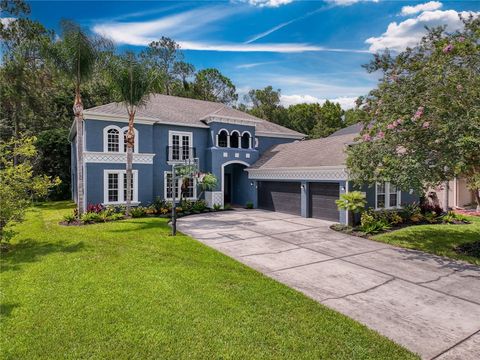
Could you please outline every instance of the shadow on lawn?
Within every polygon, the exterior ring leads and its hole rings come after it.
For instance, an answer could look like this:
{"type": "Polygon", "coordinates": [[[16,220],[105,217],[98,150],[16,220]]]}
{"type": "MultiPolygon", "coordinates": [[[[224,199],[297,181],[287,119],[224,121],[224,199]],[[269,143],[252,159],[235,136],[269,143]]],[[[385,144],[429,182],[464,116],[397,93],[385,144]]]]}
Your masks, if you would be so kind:
{"type": "Polygon", "coordinates": [[[11,246],[8,252],[2,254],[1,259],[0,272],[20,270],[21,265],[27,263],[32,263],[40,260],[43,256],[54,253],[71,253],[81,251],[84,247],[83,241],[75,244],[66,243],[65,241],[53,243],[40,243],[31,239],[27,239],[11,246]]]}
{"type": "Polygon", "coordinates": [[[399,249],[398,251],[407,255],[404,259],[406,260],[419,261],[433,261],[437,264],[442,268],[450,269],[460,273],[463,271],[472,271],[477,272],[480,276],[480,267],[473,264],[469,264],[462,262],[456,261],[449,258],[427,253],[421,251],[406,249],[399,249]]]}
{"type": "Polygon", "coordinates": [[[10,316],[11,313],[13,309],[19,306],[18,304],[5,303],[1,303],[3,304],[0,304],[0,318],[4,318],[10,316]]]}
{"type": "Polygon", "coordinates": [[[106,232],[117,233],[135,232],[138,231],[152,229],[159,229],[163,230],[167,232],[171,231],[171,228],[164,219],[153,219],[150,221],[137,221],[139,220],[131,221],[126,220],[121,221],[121,228],[117,228],[113,229],[105,230],[106,232]]]}

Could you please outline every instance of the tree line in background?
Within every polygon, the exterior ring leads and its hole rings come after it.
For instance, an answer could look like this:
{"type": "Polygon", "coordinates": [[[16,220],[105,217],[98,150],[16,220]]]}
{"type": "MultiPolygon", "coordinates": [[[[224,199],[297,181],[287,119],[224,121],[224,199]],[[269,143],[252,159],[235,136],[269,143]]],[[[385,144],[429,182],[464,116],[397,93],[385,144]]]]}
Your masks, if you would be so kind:
{"type": "MultiPolygon", "coordinates": [[[[68,137],[74,116],[72,105],[72,96],[75,92],[75,83],[58,61],[64,54],[68,44],[58,40],[60,34],[56,34],[28,16],[30,11],[28,4],[20,0],[9,1],[2,0],[0,4],[3,17],[16,18],[0,24],[0,36],[2,40],[2,61],[0,68],[0,140],[5,141],[35,135],[38,155],[33,164],[34,173],[59,177],[63,181],[51,194],[52,199],[70,198],[70,148],[68,137]]],[[[315,104],[300,104],[286,108],[280,105],[280,91],[269,86],[264,89],[251,90],[240,104],[235,84],[217,69],[211,68],[196,70],[194,66],[186,61],[178,44],[170,38],[162,37],[135,55],[156,82],[151,85],[156,93],[220,102],[306,134],[310,137],[322,137],[363,117],[365,112],[357,109],[344,112],[338,104],[327,102],[323,105],[315,104]]],[[[99,38],[92,38],[98,52],[98,61],[92,63],[91,75],[82,84],[82,104],[85,109],[124,99],[112,81],[110,69],[120,57],[111,41],[99,38]]]]}

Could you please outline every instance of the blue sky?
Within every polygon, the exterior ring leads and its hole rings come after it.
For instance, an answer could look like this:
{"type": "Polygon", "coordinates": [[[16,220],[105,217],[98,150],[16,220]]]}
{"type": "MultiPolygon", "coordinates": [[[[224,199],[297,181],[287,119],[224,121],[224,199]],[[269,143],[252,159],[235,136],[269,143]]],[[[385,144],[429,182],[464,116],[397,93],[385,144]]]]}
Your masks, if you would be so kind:
{"type": "Polygon", "coordinates": [[[282,90],[282,102],[286,105],[301,102],[323,101],[329,99],[338,101],[346,108],[350,107],[357,96],[365,94],[376,85],[376,75],[366,73],[360,66],[370,60],[372,52],[388,48],[399,50],[415,43],[422,35],[425,25],[431,26],[445,24],[452,30],[459,28],[458,13],[475,12],[480,14],[480,1],[426,1],[422,2],[350,0],[306,1],[279,0],[236,0],[232,1],[144,1],[127,1],[85,2],[61,1],[51,2],[31,1],[32,16],[50,28],[57,29],[61,18],[73,19],[94,33],[98,33],[112,38],[122,50],[129,49],[140,50],[149,42],[162,36],[168,36],[179,42],[184,50],[186,61],[193,63],[197,69],[215,67],[234,81],[240,94],[245,94],[250,88],[262,88],[269,85],[282,90]]]}

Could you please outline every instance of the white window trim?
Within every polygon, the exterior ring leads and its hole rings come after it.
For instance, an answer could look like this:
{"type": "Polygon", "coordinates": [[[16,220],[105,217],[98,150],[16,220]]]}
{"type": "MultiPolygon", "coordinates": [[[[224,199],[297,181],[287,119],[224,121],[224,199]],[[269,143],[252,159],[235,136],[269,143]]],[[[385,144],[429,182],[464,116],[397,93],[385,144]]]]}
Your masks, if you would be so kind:
{"type": "MultiPolygon", "coordinates": [[[[171,197],[167,197],[167,178],[168,174],[171,174],[171,171],[164,171],[164,199],[167,200],[172,200],[172,198],[171,197]]],[[[196,200],[197,198],[197,182],[195,177],[193,177],[193,197],[188,197],[183,199],[190,200],[196,200]]],[[[180,191],[181,183],[182,179],[180,178],[179,177],[178,182],[176,187],[177,193],[176,195],[178,195],[175,200],[177,201],[180,200],[180,191]]]]}
{"type": "Polygon", "coordinates": [[[378,184],[382,184],[378,182],[376,183],[375,184],[375,210],[390,209],[397,209],[401,208],[401,190],[397,189],[397,205],[392,207],[389,203],[390,203],[390,184],[389,182],[385,182],[385,207],[378,207],[378,194],[377,192],[378,184]]]}
{"type": "Polygon", "coordinates": [[[229,142],[229,131],[227,129],[223,128],[217,132],[216,139],[216,147],[220,148],[224,148],[226,147],[220,147],[219,144],[219,136],[222,131],[225,131],[227,135],[227,147],[225,148],[228,148],[230,143],[229,142]]]}
{"type": "MultiPolygon", "coordinates": [[[[128,126],[121,128],[119,126],[113,125],[108,125],[110,126],[106,126],[103,130],[103,152],[108,153],[125,153],[124,148],[125,144],[124,143],[124,130],[128,130],[128,126]],[[117,152],[108,151],[108,131],[112,129],[114,129],[118,130],[119,134],[119,151],[117,152]]],[[[135,140],[134,149],[134,153],[138,153],[139,145],[139,135],[137,129],[134,128],[135,140]]]]}
{"type": "Polygon", "coordinates": [[[243,149],[251,149],[252,147],[252,136],[250,132],[248,131],[243,131],[241,135],[241,138],[239,139],[242,139],[244,134],[247,133],[249,135],[249,139],[248,148],[245,148],[241,147],[241,143],[242,143],[240,140],[240,147],[243,149]]]}
{"type": "MultiPolygon", "coordinates": [[[[173,136],[175,135],[179,135],[180,137],[184,136],[188,136],[189,138],[189,147],[193,149],[193,133],[191,132],[186,132],[173,130],[169,130],[169,134],[168,143],[169,149],[174,147],[173,146],[173,136]]],[[[167,153],[167,160],[168,164],[181,163],[184,161],[182,160],[177,160],[169,159],[170,153],[170,149],[167,153]]],[[[180,142],[180,151],[181,153],[183,147],[180,142]]]]}
{"type": "Polygon", "coordinates": [[[227,147],[232,148],[238,149],[236,148],[241,148],[241,134],[240,132],[236,130],[232,130],[230,133],[229,138],[229,146],[227,147]],[[231,136],[235,133],[237,133],[238,139],[238,146],[236,147],[232,147],[231,144],[231,136]]]}
{"type": "MultiPolygon", "coordinates": [[[[104,172],[104,205],[117,205],[126,203],[126,199],[124,199],[124,183],[122,177],[126,174],[126,170],[112,169],[105,169],[104,172]],[[110,173],[115,173],[119,175],[118,183],[119,187],[118,190],[119,192],[118,197],[119,201],[115,202],[108,201],[108,174],[112,174],[110,173]]],[[[138,196],[138,170],[132,170],[133,180],[133,194],[132,205],[139,205],[138,196]]]]}

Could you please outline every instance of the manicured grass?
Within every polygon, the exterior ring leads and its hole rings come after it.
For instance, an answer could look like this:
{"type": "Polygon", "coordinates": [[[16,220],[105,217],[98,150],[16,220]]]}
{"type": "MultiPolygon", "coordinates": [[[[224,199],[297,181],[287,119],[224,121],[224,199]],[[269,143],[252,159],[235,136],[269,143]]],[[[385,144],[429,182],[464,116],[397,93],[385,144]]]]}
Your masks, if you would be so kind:
{"type": "Polygon", "coordinates": [[[64,227],[57,224],[72,206],[68,203],[49,203],[30,210],[25,222],[17,226],[12,250],[1,258],[1,322],[0,341],[1,357],[7,359],[191,359],[405,359],[416,358],[410,352],[354,321],[322,306],[299,293],[248,268],[186,236],[170,237],[166,219],[148,218],[77,227],[64,227]]]}
{"type": "Polygon", "coordinates": [[[379,241],[406,248],[420,250],[438,255],[466,261],[475,264],[480,265],[480,258],[469,256],[455,252],[454,247],[465,243],[469,243],[480,240],[480,217],[469,216],[468,218],[472,224],[462,225],[426,225],[412,226],[372,237],[373,240],[379,241]]]}

